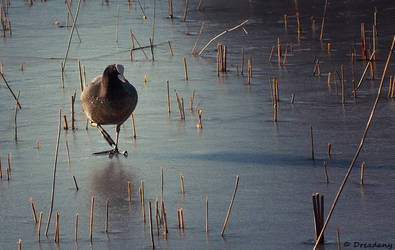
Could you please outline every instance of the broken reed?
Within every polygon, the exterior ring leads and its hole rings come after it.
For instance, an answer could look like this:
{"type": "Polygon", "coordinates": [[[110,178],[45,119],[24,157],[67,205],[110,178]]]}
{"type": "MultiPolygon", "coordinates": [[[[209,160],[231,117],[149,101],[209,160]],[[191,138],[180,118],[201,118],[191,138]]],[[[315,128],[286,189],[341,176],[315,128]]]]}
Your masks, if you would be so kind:
{"type": "Polygon", "coordinates": [[[148,201],[149,211],[148,209],[149,213],[149,219],[150,233],[150,237],[153,250],[155,247],[153,232],[152,223],[152,216],[151,205],[151,201],[148,201]]]}
{"type": "Polygon", "coordinates": [[[252,74],[252,59],[251,56],[248,60],[248,82],[249,86],[251,84],[252,74]]]}
{"type": "Polygon", "coordinates": [[[180,182],[181,188],[181,192],[184,196],[185,191],[184,193],[184,179],[182,173],[180,173],[180,182]]]}
{"type": "MultiPolygon", "coordinates": [[[[318,238],[321,231],[323,227],[324,219],[324,196],[319,194],[320,193],[316,193],[312,195],[313,212],[314,220],[315,236],[315,240],[316,242],[318,238]]],[[[322,236],[319,242],[321,245],[324,241],[324,237],[322,236]]]]}
{"type": "Polygon", "coordinates": [[[362,162],[361,167],[360,182],[361,185],[365,184],[364,183],[364,174],[365,162],[366,161],[362,162]]]}
{"type": "Polygon", "coordinates": [[[144,189],[144,182],[145,181],[141,180],[140,191],[141,189],[141,203],[142,213],[144,224],[146,223],[145,205],[144,189]]]}
{"type": "Polygon", "coordinates": [[[274,121],[275,122],[279,121],[278,120],[278,103],[279,99],[278,94],[278,83],[277,79],[273,78],[271,82],[271,89],[273,109],[274,121]]]}
{"type": "Polygon", "coordinates": [[[324,27],[325,21],[326,13],[328,2],[327,0],[325,2],[324,10],[322,18],[321,26],[320,39],[322,42],[323,38],[324,27]]]}
{"type": "Polygon", "coordinates": [[[183,57],[183,61],[185,74],[185,79],[187,82],[188,78],[188,73],[187,68],[186,59],[187,58],[183,57]]]}
{"type": "Polygon", "coordinates": [[[170,81],[166,80],[166,85],[167,95],[167,99],[168,113],[172,112],[171,111],[170,106],[170,95],[169,86],[169,82],[170,81]]]}
{"type": "Polygon", "coordinates": [[[90,225],[89,238],[90,242],[92,242],[93,234],[93,223],[94,207],[94,196],[92,196],[91,200],[91,204],[90,219],[90,225]]]}
{"type": "MultiPolygon", "coordinates": [[[[226,51],[226,46],[219,42],[217,45],[217,75],[219,75],[219,72],[226,72],[227,64],[226,65],[227,60],[226,51]]],[[[244,59],[244,51],[242,48],[242,62],[244,59]]]]}
{"type": "Polygon", "coordinates": [[[224,223],[223,227],[222,228],[221,235],[223,238],[225,230],[227,225],[227,223],[229,219],[230,214],[232,206],[233,206],[235,196],[237,191],[239,179],[239,176],[236,176],[234,191],[232,197],[228,210],[224,223]]]}
{"type": "Polygon", "coordinates": [[[38,242],[40,242],[41,234],[41,229],[43,214],[43,212],[40,212],[39,216],[38,229],[38,242]]]}
{"type": "Polygon", "coordinates": [[[131,116],[132,124],[133,138],[136,139],[136,132],[135,125],[134,114],[132,111],[131,116]]]}
{"type": "Polygon", "coordinates": [[[298,42],[300,39],[301,32],[300,17],[299,12],[296,12],[297,21],[298,31],[297,29],[298,35],[298,42]]]}
{"type": "Polygon", "coordinates": [[[205,23],[203,22],[202,21],[201,27],[195,42],[191,52],[192,56],[194,54],[196,47],[200,39],[200,37],[203,31],[205,23]]]}
{"type": "Polygon", "coordinates": [[[314,146],[313,133],[313,129],[311,124],[310,126],[310,132],[311,148],[311,152],[312,160],[314,160],[314,146]]]}
{"type": "Polygon", "coordinates": [[[176,94],[176,98],[180,113],[181,120],[185,120],[185,115],[183,106],[180,100],[177,92],[175,88],[174,90],[175,94],[176,94]]]}
{"type": "Polygon", "coordinates": [[[131,183],[132,182],[128,181],[128,199],[130,203],[132,201],[131,196],[131,183]]]}
{"type": "MultiPolygon", "coordinates": [[[[173,50],[171,44],[169,40],[168,41],[169,51],[171,56],[174,56],[173,50]]],[[[172,0],[170,0],[170,1],[171,1],[172,0]]]]}
{"type": "Polygon", "coordinates": [[[78,219],[79,215],[80,214],[76,213],[75,220],[75,240],[77,243],[78,239],[78,219]]]}
{"type": "Polygon", "coordinates": [[[207,196],[205,200],[206,202],[206,207],[205,205],[206,209],[206,218],[205,222],[207,223],[205,223],[206,225],[205,229],[207,234],[208,230],[208,198],[207,196]]]}
{"type": "Polygon", "coordinates": [[[74,106],[76,95],[76,90],[74,90],[74,94],[71,97],[71,122],[72,130],[75,130],[75,123],[74,114],[75,114],[74,110],[74,106]]]}
{"type": "Polygon", "coordinates": [[[31,196],[29,200],[32,208],[32,211],[35,225],[37,222],[37,218],[35,209],[34,202],[32,197],[31,196]]]}
{"type": "Polygon", "coordinates": [[[324,171],[326,182],[327,185],[329,182],[329,180],[327,170],[327,161],[324,161],[323,165],[324,163],[323,167],[324,165],[324,171]]]}
{"type": "Polygon", "coordinates": [[[56,218],[55,222],[56,220],[55,229],[55,235],[54,239],[55,243],[59,244],[59,212],[56,212],[56,218]]]}
{"type": "Polygon", "coordinates": [[[202,120],[201,122],[202,112],[203,112],[200,108],[198,111],[198,124],[196,126],[197,128],[202,129],[202,120]]]}
{"type": "Polygon", "coordinates": [[[344,90],[344,75],[343,64],[341,64],[341,89],[342,93],[341,91],[342,95],[342,103],[343,105],[345,101],[344,90]]]}

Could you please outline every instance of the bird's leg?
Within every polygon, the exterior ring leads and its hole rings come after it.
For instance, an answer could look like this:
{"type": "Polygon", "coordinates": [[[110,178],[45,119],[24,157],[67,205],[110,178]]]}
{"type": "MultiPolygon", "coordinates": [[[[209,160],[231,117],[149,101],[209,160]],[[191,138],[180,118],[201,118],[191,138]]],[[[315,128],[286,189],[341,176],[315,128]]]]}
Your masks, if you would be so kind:
{"type": "Polygon", "coordinates": [[[114,150],[117,152],[121,153],[122,154],[126,157],[128,153],[126,152],[128,151],[119,151],[118,148],[119,135],[120,129],[120,125],[117,125],[116,128],[116,141],[114,150]]]}
{"type": "Polygon", "coordinates": [[[113,146],[111,147],[115,146],[116,149],[116,145],[111,137],[101,126],[102,125],[96,124],[96,128],[97,127],[99,131],[103,136],[110,146],[113,146]]]}

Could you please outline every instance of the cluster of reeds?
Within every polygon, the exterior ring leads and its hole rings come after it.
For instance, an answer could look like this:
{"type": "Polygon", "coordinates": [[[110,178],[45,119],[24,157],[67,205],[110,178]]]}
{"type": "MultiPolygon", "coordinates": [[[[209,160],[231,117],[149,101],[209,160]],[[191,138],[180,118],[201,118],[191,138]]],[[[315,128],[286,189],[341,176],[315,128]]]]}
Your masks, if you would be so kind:
{"type": "Polygon", "coordinates": [[[6,37],[7,30],[10,36],[12,36],[12,31],[11,24],[8,13],[10,2],[9,0],[3,0],[2,3],[1,5],[0,3],[0,18],[2,30],[3,37],[6,37]]]}
{"type": "MultiPolygon", "coordinates": [[[[8,182],[10,180],[11,172],[11,153],[8,153],[7,163],[8,163],[6,170],[6,178],[8,182]]],[[[3,173],[2,169],[1,156],[0,158],[0,180],[3,180],[3,173]]]]}
{"type": "Polygon", "coordinates": [[[217,76],[219,76],[219,72],[226,72],[227,65],[226,46],[219,42],[217,45],[217,76]]]}

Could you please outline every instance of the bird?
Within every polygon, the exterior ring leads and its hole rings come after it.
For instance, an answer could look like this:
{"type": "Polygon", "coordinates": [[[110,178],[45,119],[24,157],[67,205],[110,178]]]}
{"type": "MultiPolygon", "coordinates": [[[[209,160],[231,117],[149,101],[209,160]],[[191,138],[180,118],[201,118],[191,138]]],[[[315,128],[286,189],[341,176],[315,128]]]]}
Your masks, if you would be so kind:
{"type": "Polygon", "coordinates": [[[102,75],[95,77],[86,87],[82,92],[80,98],[83,110],[92,126],[97,128],[111,147],[113,149],[95,153],[93,154],[108,154],[111,156],[121,154],[127,157],[127,151],[120,151],[118,148],[118,144],[120,127],[130,116],[135,109],[138,99],[137,89],[130,83],[126,79],[124,76],[124,67],[120,64],[111,64],[106,67],[102,75]],[[103,129],[102,125],[116,125],[116,138],[115,142],[107,132],[103,129]]]}

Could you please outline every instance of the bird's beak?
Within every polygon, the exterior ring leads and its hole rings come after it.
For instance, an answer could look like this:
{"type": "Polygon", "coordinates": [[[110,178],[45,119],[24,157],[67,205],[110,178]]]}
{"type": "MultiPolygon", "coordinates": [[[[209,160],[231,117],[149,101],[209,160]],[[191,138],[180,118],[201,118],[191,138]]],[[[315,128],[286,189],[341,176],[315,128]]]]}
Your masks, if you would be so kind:
{"type": "Polygon", "coordinates": [[[119,80],[120,80],[124,83],[126,83],[126,79],[125,78],[122,74],[118,74],[118,76],[119,80]]]}
{"type": "Polygon", "coordinates": [[[119,80],[121,80],[124,84],[126,81],[126,80],[123,74],[124,70],[124,69],[123,65],[119,64],[116,64],[115,66],[117,71],[118,71],[119,74],[118,75],[119,80]]]}

